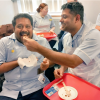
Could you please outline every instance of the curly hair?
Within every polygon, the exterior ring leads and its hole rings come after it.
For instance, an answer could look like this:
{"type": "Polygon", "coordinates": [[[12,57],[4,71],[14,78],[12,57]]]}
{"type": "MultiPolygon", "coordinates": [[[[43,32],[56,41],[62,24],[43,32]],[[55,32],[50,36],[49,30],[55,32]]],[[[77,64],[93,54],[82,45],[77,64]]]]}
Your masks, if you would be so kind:
{"type": "Polygon", "coordinates": [[[39,13],[40,11],[41,8],[42,10],[45,6],[49,6],[45,3],[41,3],[37,9],[36,11],[39,13]]]}

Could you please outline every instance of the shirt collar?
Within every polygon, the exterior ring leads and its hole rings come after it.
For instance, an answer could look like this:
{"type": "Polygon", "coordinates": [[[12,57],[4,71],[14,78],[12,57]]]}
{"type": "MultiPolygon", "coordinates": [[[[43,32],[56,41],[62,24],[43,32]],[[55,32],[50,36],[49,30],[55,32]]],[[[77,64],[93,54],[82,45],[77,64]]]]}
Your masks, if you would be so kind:
{"type": "MultiPolygon", "coordinates": [[[[36,13],[36,17],[41,18],[42,18],[39,13],[36,13]]],[[[46,15],[43,17],[46,18],[48,16],[46,15]]]]}
{"type": "Polygon", "coordinates": [[[82,25],[78,32],[73,36],[73,40],[77,38],[75,37],[82,36],[85,25],[86,24],[82,24],[82,25]]]}

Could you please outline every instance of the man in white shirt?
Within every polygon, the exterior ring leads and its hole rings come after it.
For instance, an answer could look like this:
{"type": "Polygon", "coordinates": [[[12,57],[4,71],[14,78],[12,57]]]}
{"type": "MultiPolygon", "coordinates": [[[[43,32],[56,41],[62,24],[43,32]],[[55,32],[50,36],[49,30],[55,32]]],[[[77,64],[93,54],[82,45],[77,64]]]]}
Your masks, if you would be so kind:
{"type": "MultiPolygon", "coordinates": [[[[55,69],[55,71],[54,73],[56,78],[62,77],[65,70],[68,68],[68,72],[73,74],[95,85],[99,87],[100,87],[100,56],[99,58],[100,52],[100,35],[99,31],[95,29],[94,25],[90,27],[87,25],[83,23],[84,9],[83,5],[81,3],[77,2],[71,2],[63,5],[62,8],[63,9],[60,22],[61,22],[62,26],[62,30],[65,31],[69,32],[68,34],[67,32],[66,38],[65,36],[63,41],[64,49],[64,53],[56,52],[48,49],[40,45],[35,41],[28,38],[23,37],[24,43],[28,50],[37,52],[43,55],[47,58],[53,62],[61,65],[60,69],[55,69]],[[31,45],[34,44],[34,46],[31,45]]],[[[43,63],[41,67],[43,70],[44,68],[43,63]]]]}

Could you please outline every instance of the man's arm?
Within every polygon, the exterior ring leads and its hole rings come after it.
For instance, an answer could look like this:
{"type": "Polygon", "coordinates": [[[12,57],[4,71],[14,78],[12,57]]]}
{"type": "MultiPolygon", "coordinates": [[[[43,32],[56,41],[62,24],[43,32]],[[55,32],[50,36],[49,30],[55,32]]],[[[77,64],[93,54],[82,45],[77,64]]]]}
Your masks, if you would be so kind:
{"type": "Polygon", "coordinates": [[[76,67],[82,63],[83,63],[83,60],[79,57],[73,54],[74,55],[71,55],[63,53],[53,51],[44,47],[40,45],[37,49],[37,52],[43,55],[50,60],[55,63],[60,64],[58,65],[68,66],[72,68],[76,67]]]}
{"type": "Polygon", "coordinates": [[[54,34],[55,27],[52,27],[49,32],[53,32],[54,34]]]}
{"type": "Polygon", "coordinates": [[[26,37],[24,37],[23,40],[24,40],[24,44],[27,48],[28,50],[40,53],[41,54],[53,62],[59,64],[59,65],[68,66],[72,68],[76,67],[82,63],[83,63],[83,60],[79,57],[73,54],[73,55],[66,54],[64,53],[56,52],[47,48],[44,47],[39,44],[35,41],[26,37]]]}
{"type": "Polygon", "coordinates": [[[7,72],[19,66],[17,61],[14,61],[10,62],[4,63],[0,65],[0,74],[3,73],[7,72]]]}

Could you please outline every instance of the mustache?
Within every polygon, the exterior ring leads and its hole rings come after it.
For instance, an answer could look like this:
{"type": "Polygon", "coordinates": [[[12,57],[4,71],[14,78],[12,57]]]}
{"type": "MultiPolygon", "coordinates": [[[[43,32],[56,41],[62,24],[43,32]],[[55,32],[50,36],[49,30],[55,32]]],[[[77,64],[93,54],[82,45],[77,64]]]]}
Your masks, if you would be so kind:
{"type": "Polygon", "coordinates": [[[27,35],[31,34],[28,32],[23,32],[25,31],[21,32],[20,31],[20,36],[27,35]]]}

